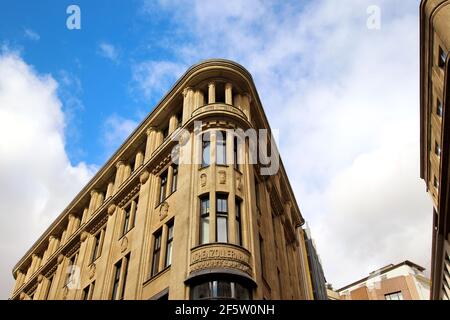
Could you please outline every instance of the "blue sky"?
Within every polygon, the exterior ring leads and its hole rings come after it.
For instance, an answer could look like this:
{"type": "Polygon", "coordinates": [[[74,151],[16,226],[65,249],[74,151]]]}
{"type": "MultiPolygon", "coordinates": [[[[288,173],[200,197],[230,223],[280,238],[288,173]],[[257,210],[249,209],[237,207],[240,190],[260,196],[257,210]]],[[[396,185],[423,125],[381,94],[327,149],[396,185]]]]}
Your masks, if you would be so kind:
{"type": "Polygon", "coordinates": [[[271,126],[279,130],[281,155],[303,215],[310,225],[329,281],[338,288],[384,265],[409,259],[429,269],[431,203],[419,178],[418,35],[418,0],[336,0],[292,1],[251,0],[183,1],[179,0],[85,1],[3,1],[0,17],[0,135],[9,138],[0,140],[0,248],[4,261],[0,264],[1,296],[6,298],[12,284],[10,273],[12,266],[137,125],[152,109],[167,90],[188,67],[202,59],[218,57],[238,61],[252,73],[271,126]],[[81,30],[67,30],[66,7],[76,3],[81,9],[81,30]],[[381,11],[380,29],[367,28],[368,8],[374,5],[381,11]]]}

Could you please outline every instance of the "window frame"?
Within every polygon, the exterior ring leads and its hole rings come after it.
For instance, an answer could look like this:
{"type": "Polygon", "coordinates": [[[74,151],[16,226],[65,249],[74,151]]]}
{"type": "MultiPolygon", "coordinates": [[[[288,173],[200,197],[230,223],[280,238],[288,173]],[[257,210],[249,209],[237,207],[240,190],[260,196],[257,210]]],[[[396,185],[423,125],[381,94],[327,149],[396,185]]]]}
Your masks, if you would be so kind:
{"type": "Polygon", "coordinates": [[[211,223],[210,218],[211,220],[211,209],[210,198],[209,194],[206,194],[200,197],[200,213],[199,234],[199,244],[206,244],[210,243],[210,232],[209,228],[211,223]],[[203,221],[207,221],[207,227],[205,230],[203,221]],[[206,204],[205,206],[202,204],[206,204]]]}
{"type": "Polygon", "coordinates": [[[168,169],[167,169],[163,171],[159,177],[160,178],[159,193],[159,204],[163,203],[167,197],[167,193],[168,175],[168,169]]]}
{"type": "Polygon", "coordinates": [[[151,266],[150,277],[154,277],[155,276],[161,271],[159,267],[161,257],[162,241],[162,228],[159,228],[153,235],[153,242],[152,259],[151,266]]]}
{"type": "Polygon", "coordinates": [[[167,228],[166,250],[165,255],[165,260],[164,265],[166,269],[172,265],[173,245],[174,227],[174,222],[173,220],[166,224],[167,228]]]}

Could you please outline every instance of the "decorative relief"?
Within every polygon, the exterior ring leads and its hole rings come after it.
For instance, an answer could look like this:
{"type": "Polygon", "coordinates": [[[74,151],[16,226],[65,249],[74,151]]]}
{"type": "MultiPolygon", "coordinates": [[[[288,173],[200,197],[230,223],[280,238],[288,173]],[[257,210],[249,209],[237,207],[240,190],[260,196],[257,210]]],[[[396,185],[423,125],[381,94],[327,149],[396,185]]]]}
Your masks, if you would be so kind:
{"type": "Polygon", "coordinates": [[[60,264],[62,263],[64,259],[64,255],[60,254],[57,259],[57,263],[60,264]]]}
{"type": "Polygon", "coordinates": [[[93,264],[91,264],[88,271],[89,279],[91,279],[95,276],[96,270],[96,266],[94,262],[93,264]]]}
{"type": "Polygon", "coordinates": [[[139,184],[131,190],[120,202],[118,205],[120,207],[122,207],[132,198],[139,192],[141,185],[142,184],[139,184]]]}
{"type": "Polygon", "coordinates": [[[150,175],[148,171],[144,171],[140,176],[140,182],[142,185],[146,183],[148,180],[150,175]]]}
{"type": "Polygon", "coordinates": [[[167,217],[168,216],[169,204],[166,202],[165,202],[161,204],[160,209],[159,217],[160,221],[161,221],[167,217]]]}
{"type": "Polygon", "coordinates": [[[80,238],[81,242],[87,241],[86,240],[88,237],[89,233],[85,231],[84,230],[81,234],[80,238]]]}
{"type": "Polygon", "coordinates": [[[225,184],[226,182],[226,172],[225,170],[221,170],[218,172],[219,178],[219,183],[221,184],[225,184]]]}
{"type": "Polygon", "coordinates": [[[37,280],[38,283],[41,283],[43,279],[43,275],[41,274],[39,274],[37,280]]]}
{"type": "Polygon", "coordinates": [[[129,242],[127,237],[126,236],[122,238],[120,244],[121,251],[122,253],[126,251],[128,247],[128,242],[129,242]]]}
{"type": "Polygon", "coordinates": [[[116,205],[115,204],[111,204],[108,208],[108,215],[110,216],[114,213],[116,209],[116,205]]]}
{"type": "Polygon", "coordinates": [[[242,178],[241,176],[237,176],[236,179],[236,186],[237,190],[241,191],[242,189],[243,184],[242,183],[242,178]]]}
{"type": "Polygon", "coordinates": [[[250,264],[250,253],[244,249],[237,247],[224,244],[213,244],[211,245],[203,246],[198,248],[194,248],[191,254],[190,272],[193,272],[201,270],[219,268],[233,269],[245,272],[250,275],[252,275],[252,270],[250,264]]]}
{"type": "Polygon", "coordinates": [[[201,187],[205,187],[207,183],[207,175],[204,173],[203,172],[200,176],[200,183],[201,187]]]}

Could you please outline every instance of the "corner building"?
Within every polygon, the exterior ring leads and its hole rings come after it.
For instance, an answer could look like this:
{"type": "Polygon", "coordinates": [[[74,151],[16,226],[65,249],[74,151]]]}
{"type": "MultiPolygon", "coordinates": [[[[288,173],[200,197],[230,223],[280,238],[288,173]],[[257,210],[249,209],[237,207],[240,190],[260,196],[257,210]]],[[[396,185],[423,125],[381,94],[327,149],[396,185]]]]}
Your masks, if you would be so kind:
{"type": "Polygon", "coordinates": [[[431,300],[450,300],[450,220],[449,211],[450,189],[450,87],[450,0],[422,0],[420,8],[420,50],[421,54],[420,83],[420,103],[421,125],[420,129],[421,145],[421,178],[426,182],[427,191],[433,200],[433,225],[431,269],[431,300]]]}
{"type": "MultiPolygon", "coordinates": [[[[302,226],[304,222],[281,161],[278,169],[273,175],[261,175],[262,163],[252,163],[250,139],[238,139],[231,129],[270,129],[251,75],[241,66],[228,60],[207,60],[190,68],[177,82],[156,107],[67,207],[12,270],[16,282],[11,299],[112,299],[116,300],[127,299],[313,299],[311,282],[302,226]],[[182,155],[200,155],[198,163],[186,163],[179,161],[182,155]],[[187,149],[176,147],[181,145],[192,145],[187,149]]],[[[270,136],[268,141],[272,152],[276,151],[270,136]]]]}

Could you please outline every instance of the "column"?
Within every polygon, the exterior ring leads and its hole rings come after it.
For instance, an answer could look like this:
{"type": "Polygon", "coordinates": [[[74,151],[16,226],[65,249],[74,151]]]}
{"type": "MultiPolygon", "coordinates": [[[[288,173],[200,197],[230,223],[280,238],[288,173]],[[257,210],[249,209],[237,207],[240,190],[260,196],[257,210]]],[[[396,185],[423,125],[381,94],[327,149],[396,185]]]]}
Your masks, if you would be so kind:
{"type": "Polygon", "coordinates": [[[106,192],[105,199],[107,199],[112,196],[114,185],[115,184],[111,181],[110,183],[109,181],[106,192]]]}
{"type": "Polygon", "coordinates": [[[152,153],[153,153],[155,149],[156,137],[156,130],[154,127],[150,127],[146,132],[147,136],[146,146],[145,155],[145,162],[147,162],[150,158],[151,160],[152,153]]]}
{"type": "Polygon", "coordinates": [[[215,84],[214,82],[210,82],[208,85],[208,104],[212,104],[216,102],[215,89],[215,84]]]}
{"type": "Polygon", "coordinates": [[[91,190],[90,195],[90,199],[88,213],[88,217],[91,217],[93,212],[95,211],[96,200],[97,196],[97,191],[95,190],[91,190]]]}
{"type": "Polygon", "coordinates": [[[232,90],[232,84],[230,83],[226,83],[225,88],[225,103],[231,105],[232,105],[233,101],[232,90]]]}
{"type": "Polygon", "coordinates": [[[250,95],[247,93],[243,95],[241,100],[242,104],[242,110],[246,116],[249,121],[251,121],[250,107],[251,99],[250,95]]]}
{"type": "Polygon", "coordinates": [[[144,155],[142,151],[140,151],[136,154],[135,161],[135,167],[132,169],[134,170],[138,169],[144,162],[144,155]]]}
{"type": "Polygon", "coordinates": [[[124,167],[123,175],[122,179],[122,183],[123,183],[130,177],[131,173],[131,168],[130,164],[126,164],[124,167]]]}
{"type": "Polygon", "coordinates": [[[69,239],[73,232],[73,222],[74,216],[72,213],[68,215],[68,222],[66,230],[66,239],[69,239]]]}
{"type": "Polygon", "coordinates": [[[242,96],[240,94],[236,94],[234,97],[233,101],[233,105],[241,110],[242,110],[242,96]]]}
{"type": "Polygon", "coordinates": [[[235,204],[236,198],[236,179],[235,172],[233,164],[233,148],[234,136],[231,132],[227,132],[226,137],[226,152],[228,168],[227,169],[227,176],[231,179],[229,183],[230,187],[230,190],[228,198],[228,234],[229,242],[233,244],[237,244],[236,231],[236,208],[235,204]]]}
{"type": "Polygon", "coordinates": [[[79,217],[75,216],[74,216],[73,220],[72,233],[73,234],[77,231],[80,225],[80,221],[79,217]]]}
{"type": "Polygon", "coordinates": [[[166,224],[164,224],[163,227],[161,241],[162,241],[161,246],[161,251],[159,265],[159,269],[160,271],[164,269],[165,265],[166,252],[167,248],[167,243],[168,229],[166,224]]]}
{"type": "Polygon", "coordinates": [[[122,182],[123,171],[124,169],[124,165],[123,161],[118,161],[116,164],[116,173],[114,185],[114,193],[116,193],[119,189],[122,182]]]}
{"type": "Polygon", "coordinates": [[[192,88],[188,87],[184,89],[183,94],[183,115],[182,124],[184,125],[191,117],[193,110],[193,98],[194,92],[192,88]]]}
{"type": "Polygon", "coordinates": [[[175,114],[171,116],[169,122],[169,135],[174,132],[177,128],[178,122],[176,114],[175,114]]]}
{"type": "Polygon", "coordinates": [[[54,249],[55,245],[55,238],[52,234],[50,237],[49,235],[48,243],[49,241],[47,252],[48,250],[48,257],[51,257],[54,252],[55,248],[54,249]]]}
{"type": "Polygon", "coordinates": [[[98,193],[97,196],[95,209],[94,211],[98,209],[103,204],[104,200],[104,198],[105,198],[103,193],[98,193]]]}
{"type": "Polygon", "coordinates": [[[24,282],[25,275],[22,270],[18,270],[16,273],[16,282],[14,288],[14,292],[15,292],[22,286],[24,282]]]}
{"type": "Polygon", "coordinates": [[[84,208],[82,215],[82,224],[83,224],[89,219],[88,214],[88,208],[84,208]]]}

